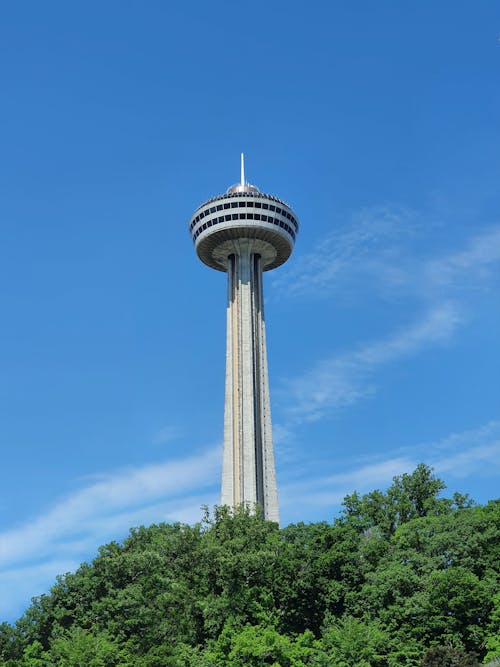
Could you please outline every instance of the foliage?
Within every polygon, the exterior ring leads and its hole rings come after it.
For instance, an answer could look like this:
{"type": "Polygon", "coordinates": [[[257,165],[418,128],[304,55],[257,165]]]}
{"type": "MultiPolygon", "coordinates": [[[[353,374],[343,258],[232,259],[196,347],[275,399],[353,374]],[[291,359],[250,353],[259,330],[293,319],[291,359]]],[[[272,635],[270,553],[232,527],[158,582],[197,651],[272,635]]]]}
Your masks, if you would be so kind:
{"type": "Polygon", "coordinates": [[[493,608],[491,613],[490,622],[488,629],[488,633],[485,640],[485,644],[487,651],[485,659],[496,666],[500,667],[500,593],[498,593],[493,597],[492,604],[493,608]]]}
{"type": "Polygon", "coordinates": [[[422,667],[479,667],[476,655],[472,653],[466,653],[462,650],[448,646],[431,649],[427,651],[422,662],[422,667]]]}
{"type": "Polygon", "coordinates": [[[352,617],[343,617],[342,619],[328,626],[323,633],[323,645],[330,659],[328,664],[333,665],[355,667],[382,667],[387,664],[386,657],[388,652],[389,636],[374,622],[366,621],[352,617]]]}
{"type": "Polygon", "coordinates": [[[346,496],[343,515],[332,523],[296,524],[282,529],[245,508],[218,507],[195,526],[162,524],[132,529],[123,545],[114,542],[102,547],[93,562],[59,578],[49,594],[37,598],[14,626],[0,624],[0,665],[7,667],[235,667],[269,665],[283,667],[472,667],[478,660],[493,660],[500,652],[500,597],[498,586],[500,555],[500,502],[475,507],[466,496],[440,497],[445,485],[421,464],[413,473],[396,477],[388,490],[346,496]]]}

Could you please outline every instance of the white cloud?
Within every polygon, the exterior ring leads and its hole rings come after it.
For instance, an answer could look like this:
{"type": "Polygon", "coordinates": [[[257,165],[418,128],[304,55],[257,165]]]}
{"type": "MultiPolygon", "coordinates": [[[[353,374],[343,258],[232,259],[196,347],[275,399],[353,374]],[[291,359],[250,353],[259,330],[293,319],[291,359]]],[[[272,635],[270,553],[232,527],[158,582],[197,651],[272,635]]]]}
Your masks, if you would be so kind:
{"type": "Polygon", "coordinates": [[[420,230],[416,214],[404,209],[375,208],[363,210],[344,230],[334,232],[319,243],[313,251],[283,271],[272,285],[278,292],[291,296],[331,297],[333,292],[336,300],[347,297],[352,301],[353,291],[363,298],[374,291],[385,297],[403,296],[404,310],[412,303],[428,313],[410,327],[388,335],[381,340],[365,343],[346,353],[332,355],[319,361],[308,371],[297,377],[285,381],[288,408],[280,428],[287,433],[295,423],[321,419],[338,409],[373,395],[377,389],[375,376],[378,369],[421,352],[429,347],[449,340],[466,320],[464,312],[473,312],[478,289],[485,290],[491,285],[500,260],[500,227],[491,227],[468,239],[459,250],[429,259],[410,245],[419,238],[420,230]]]}
{"type": "Polygon", "coordinates": [[[20,559],[26,560],[31,555],[37,557],[51,552],[56,545],[72,536],[79,538],[83,534],[91,532],[96,523],[106,521],[111,527],[126,510],[127,517],[154,499],[179,498],[191,492],[213,484],[218,478],[220,463],[219,448],[214,448],[198,456],[165,462],[117,472],[76,492],[54,506],[51,510],[27,524],[0,534],[0,565],[20,559]]]}
{"type": "Polygon", "coordinates": [[[368,293],[388,298],[407,296],[428,300],[444,297],[451,298],[457,290],[461,292],[483,288],[493,276],[492,266],[500,261],[500,228],[492,225],[466,240],[463,247],[455,251],[430,258],[422,252],[419,243],[422,239],[424,226],[417,221],[417,213],[400,208],[374,207],[363,210],[345,225],[317,243],[312,252],[303,255],[289,266],[284,267],[272,283],[272,288],[287,297],[304,296],[316,298],[329,298],[333,293],[337,301],[346,298],[352,301],[353,293],[365,298],[368,293]]]}
{"type": "Polygon", "coordinates": [[[70,570],[93,554],[102,542],[124,537],[131,526],[169,520],[193,522],[201,518],[201,504],[214,504],[218,499],[218,485],[220,474],[220,447],[215,447],[196,456],[117,471],[105,476],[63,499],[45,513],[16,528],[0,533],[0,583],[2,590],[2,611],[7,614],[19,613],[20,606],[26,605],[30,597],[46,590],[57,574],[70,570]]]}
{"type": "MultiPolygon", "coordinates": [[[[451,287],[463,289],[468,289],[482,286],[494,276],[492,266],[500,261],[500,228],[493,227],[478,235],[471,238],[464,249],[458,251],[430,261],[424,265],[422,278],[429,284],[439,287],[451,287]]],[[[496,280],[497,285],[499,277],[497,268],[496,280]]]]}
{"type": "Polygon", "coordinates": [[[289,267],[285,267],[272,282],[272,288],[288,296],[310,295],[317,297],[327,297],[333,292],[339,297],[349,296],[353,290],[361,288],[365,292],[367,287],[386,286],[393,288],[407,281],[407,268],[402,261],[403,249],[409,239],[413,237],[417,228],[416,217],[413,212],[402,208],[375,207],[364,209],[355,215],[350,225],[341,227],[319,242],[311,253],[303,254],[289,267]]]}
{"type": "MultiPolygon", "coordinates": [[[[187,459],[172,460],[135,469],[119,470],[76,492],[30,523],[0,534],[1,553],[0,586],[1,591],[0,614],[12,620],[21,613],[31,597],[47,591],[57,575],[76,569],[80,562],[93,556],[98,546],[107,541],[124,537],[131,526],[167,520],[176,520],[191,523],[201,519],[200,505],[218,503],[218,485],[220,474],[220,451],[219,446],[187,459]]],[[[330,508],[332,517],[345,495],[356,489],[361,492],[387,486],[395,475],[411,471],[422,460],[434,466],[437,473],[455,477],[487,471],[492,474],[500,468],[500,422],[491,422],[478,429],[451,434],[436,442],[425,443],[386,453],[375,460],[353,465],[349,459],[332,459],[332,472],[315,476],[309,468],[303,479],[283,483],[280,488],[280,502],[282,513],[288,520],[303,519],[304,509],[330,508]]],[[[371,361],[387,360],[385,354],[372,350],[368,356],[371,361]]],[[[324,460],[320,465],[323,471],[328,467],[324,460]]],[[[413,335],[412,339],[418,341],[421,337],[413,335]]]]}
{"type": "Polygon", "coordinates": [[[469,477],[482,469],[482,475],[486,472],[492,474],[494,470],[500,470],[500,438],[495,441],[489,444],[476,447],[466,451],[456,451],[446,458],[436,459],[434,466],[439,473],[448,473],[452,474],[456,477],[469,477]]]}
{"type": "Polygon", "coordinates": [[[492,421],[479,428],[451,434],[439,441],[432,443],[432,450],[427,444],[421,447],[422,452],[429,451],[435,451],[432,460],[437,472],[460,478],[472,476],[480,471],[482,475],[486,474],[493,475],[500,471],[500,421],[492,421]]]}
{"type": "MultiPolygon", "coordinates": [[[[274,429],[276,442],[288,442],[287,457],[291,458],[289,437],[297,423],[319,420],[376,392],[376,372],[386,366],[449,340],[464,321],[460,299],[462,291],[481,288],[490,283],[495,265],[500,259],[500,229],[492,228],[470,239],[462,249],[439,257],[419,258],[407,248],[417,232],[416,216],[410,211],[380,208],[363,211],[348,229],[333,234],[289,269],[285,268],[273,282],[274,289],[292,295],[351,295],[353,291],[377,290],[380,295],[411,294],[427,303],[425,315],[409,326],[378,340],[362,344],[343,354],[332,355],[320,361],[309,371],[287,382],[288,421],[274,429]]],[[[220,448],[214,448],[197,456],[124,470],[94,480],[30,522],[0,534],[0,587],[3,593],[0,610],[4,614],[17,614],[30,597],[46,590],[57,574],[73,569],[103,542],[123,537],[131,526],[165,520],[197,521],[200,517],[200,505],[217,503],[220,472],[220,448]]],[[[438,442],[420,445],[404,451],[386,453],[383,459],[353,467],[346,471],[308,478],[307,482],[290,482],[280,487],[280,499],[284,515],[306,504],[310,507],[334,507],[355,488],[363,492],[389,483],[394,475],[410,471],[421,460],[427,460],[440,473],[457,477],[482,471],[498,471],[500,458],[500,423],[493,422],[477,430],[451,435],[438,442]]],[[[182,435],[175,426],[166,426],[156,433],[152,441],[161,445],[182,435]]]]}
{"type": "MultiPolygon", "coordinates": [[[[356,490],[362,494],[377,488],[385,488],[390,484],[394,476],[412,472],[421,461],[433,467],[438,476],[445,476],[445,481],[451,478],[459,479],[479,475],[497,475],[500,469],[500,421],[492,421],[478,428],[451,434],[437,441],[420,443],[400,450],[380,453],[378,460],[349,467],[349,460],[336,458],[334,462],[336,469],[348,465],[348,470],[314,476],[309,469],[307,479],[283,484],[280,490],[280,503],[283,513],[293,514],[298,506],[301,520],[303,519],[303,507],[329,508],[333,514],[337,509],[345,496],[356,490]]],[[[326,466],[326,462],[322,461],[322,471],[326,466]]]]}
{"type": "Polygon", "coordinates": [[[325,506],[333,508],[337,507],[346,495],[356,490],[363,492],[388,484],[394,476],[399,475],[412,470],[416,464],[412,458],[396,456],[383,461],[363,465],[345,472],[332,474],[313,479],[309,479],[305,482],[298,482],[284,485],[280,493],[281,507],[286,508],[300,499],[300,506],[325,506]]]}
{"type": "Polygon", "coordinates": [[[342,355],[333,356],[322,360],[311,370],[297,378],[286,381],[287,391],[287,401],[290,405],[287,410],[287,416],[294,422],[314,421],[324,417],[333,411],[353,404],[357,401],[373,394],[375,390],[373,375],[378,368],[419,352],[424,348],[447,341],[453,334],[463,319],[454,304],[445,304],[431,310],[419,321],[405,329],[384,339],[366,344],[342,355]]]}
{"type": "Polygon", "coordinates": [[[54,559],[48,563],[17,567],[0,571],[0,589],[3,593],[0,597],[0,619],[13,618],[20,615],[31,598],[46,592],[49,586],[54,583],[57,575],[74,570],[80,564],[75,560],[54,559]]]}

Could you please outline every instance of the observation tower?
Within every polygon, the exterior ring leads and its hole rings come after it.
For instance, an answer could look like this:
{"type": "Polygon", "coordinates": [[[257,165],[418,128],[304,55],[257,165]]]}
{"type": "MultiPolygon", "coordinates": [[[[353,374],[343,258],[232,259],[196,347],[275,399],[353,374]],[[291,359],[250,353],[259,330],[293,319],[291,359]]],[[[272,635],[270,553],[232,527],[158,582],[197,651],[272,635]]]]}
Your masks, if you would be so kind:
{"type": "Polygon", "coordinates": [[[245,181],[243,154],[241,154],[241,182],[229,188],[226,193],[211,198],[197,209],[190,220],[189,228],[199,259],[210,267],[228,274],[227,309],[227,336],[224,435],[221,504],[233,507],[243,504],[261,505],[266,519],[279,522],[279,512],[272,435],[265,328],[262,273],[282,265],[291,255],[299,225],[296,216],[288,205],[272,195],[261,193],[259,189],[245,181]]]}

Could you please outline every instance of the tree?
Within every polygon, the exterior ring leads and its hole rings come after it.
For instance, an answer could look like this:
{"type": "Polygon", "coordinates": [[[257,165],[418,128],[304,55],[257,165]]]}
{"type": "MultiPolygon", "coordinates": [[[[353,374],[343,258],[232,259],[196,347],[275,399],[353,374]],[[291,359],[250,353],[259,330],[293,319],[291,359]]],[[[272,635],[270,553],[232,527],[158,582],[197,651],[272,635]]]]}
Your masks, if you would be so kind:
{"type": "Polygon", "coordinates": [[[92,633],[77,627],[75,627],[63,637],[59,637],[53,642],[50,652],[50,656],[53,662],[49,663],[55,667],[133,667],[133,663],[125,657],[124,652],[110,638],[106,633],[92,633]]]}
{"type": "Polygon", "coordinates": [[[480,667],[476,654],[472,653],[467,653],[460,649],[449,646],[430,649],[427,651],[421,664],[422,667],[480,667]]]}
{"type": "Polygon", "coordinates": [[[498,666],[500,663],[500,593],[497,593],[493,598],[493,607],[488,628],[485,644],[487,651],[485,658],[485,660],[493,662],[496,658],[498,666]]]}
{"type": "Polygon", "coordinates": [[[14,659],[20,657],[22,652],[21,642],[19,636],[14,627],[7,623],[0,623],[0,665],[8,665],[13,664],[14,659]]]}
{"type": "Polygon", "coordinates": [[[39,641],[35,641],[24,649],[23,656],[22,667],[51,667],[48,654],[43,651],[43,648],[39,641]]]}
{"type": "Polygon", "coordinates": [[[283,529],[244,508],[217,507],[195,526],[161,524],[133,529],[123,544],[113,542],[100,548],[95,560],[60,578],[48,594],[38,597],[14,626],[0,625],[0,664],[4,667],[79,667],[237,667],[247,665],[361,667],[420,667],[426,650],[440,650],[425,659],[469,660],[471,652],[492,660],[499,650],[500,598],[496,593],[500,571],[500,501],[473,507],[463,495],[448,499],[438,496],[444,486],[427,466],[419,466],[412,474],[396,477],[387,492],[375,491],[361,496],[356,493],[346,497],[343,516],[332,523],[296,524],[283,529]]]}
{"type": "Polygon", "coordinates": [[[389,641],[388,635],[381,629],[377,623],[348,616],[327,626],[324,631],[322,637],[323,647],[329,658],[329,664],[333,667],[384,667],[386,663],[387,648],[389,641]]]}
{"type": "MultiPolygon", "coordinates": [[[[375,490],[360,497],[357,492],[346,496],[343,503],[345,519],[365,531],[378,526],[386,537],[393,535],[397,527],[413,519],[431,514],[447,514],[453,505],[453,501],[438,498],[438,494],[447,487],[444,482],[434,476],[432,468],[424,464],[419,464],[413,473],[393,477],[393,483],[385,493],[375,490]]],[[[466,504],[466,496],[456,497],[461,504],[466,504]]]]}
{"type": "Polygon", "coordinates": [[[321,647],[321,643],[315,640],[312,632],[306,632],[294,639],[279,633],[273,628],[259,626],[247,626],[237,633],[226,629],[206,655],[207,666],[216,667],[261,667],[268,664],[274,667],[326,667],[331,664],[321,647]]]}

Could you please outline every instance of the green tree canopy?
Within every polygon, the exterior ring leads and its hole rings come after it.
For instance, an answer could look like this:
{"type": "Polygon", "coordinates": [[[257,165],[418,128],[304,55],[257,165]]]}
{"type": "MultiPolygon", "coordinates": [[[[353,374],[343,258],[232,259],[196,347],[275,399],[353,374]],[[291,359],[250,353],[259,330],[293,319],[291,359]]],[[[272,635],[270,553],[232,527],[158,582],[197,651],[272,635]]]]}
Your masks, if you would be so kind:
{"type": "Polygon", "coordinates": [[[345,498],[343,514],[331,523],[296,524],[281,528],[244,508],[217,507],[197,525],[163,524],[134,528],[122,544],[114,542],[102,547],[93,562],[83,564],[77,571],[60,577],[49,593],[36,599],[15,625],[0,625],[0,665],[7,667],[230,667],[270,665],[277,667],[456,667],[471,667],[482,659],[493,660],[500,652],[500,597],[498,585],[500,556],[500,502],[475,507],[465,495],[443,498],[444,483],[422,464],[413,473],[396,477],[386,492],[376,490],[362,496],[355,492],[345,498]]]}

